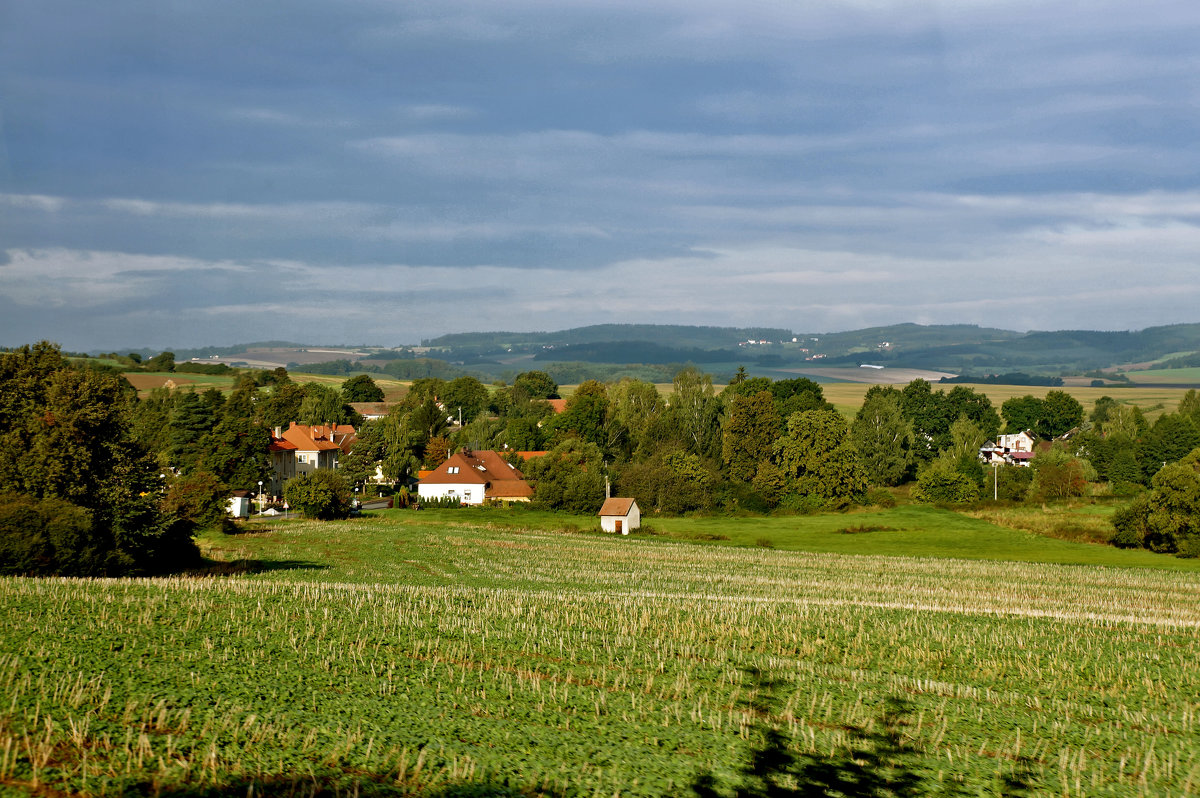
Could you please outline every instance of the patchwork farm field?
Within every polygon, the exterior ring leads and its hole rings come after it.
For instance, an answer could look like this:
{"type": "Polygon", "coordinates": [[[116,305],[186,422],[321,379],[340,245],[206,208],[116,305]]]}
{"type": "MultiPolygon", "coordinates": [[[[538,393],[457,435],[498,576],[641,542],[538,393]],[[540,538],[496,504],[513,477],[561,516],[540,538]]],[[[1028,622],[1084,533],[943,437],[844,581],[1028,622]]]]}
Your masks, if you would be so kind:
{"type": "MultiPolygon", "coordinates": [[[[211,557],[242,563],[230,575],[142,580],[0,579],[0,791],[13,794],[172,795],[262,794],[687,795],[703,773],[722,785],[738,783],[752,754],[774,745],[796,757],[792,787],[880,758],[883,772],[932,794],[1183,795],[1200,791],[1200,573],[1193,570],[808,552],[554,530],[553,518],[529,513],[527,526],[483,514],[392,511],[336,524],[297,522],[258,527],[250,534],[204,538],[211,557]]],[[[963,534],[996,527],[971,518],[963,534]]]]}

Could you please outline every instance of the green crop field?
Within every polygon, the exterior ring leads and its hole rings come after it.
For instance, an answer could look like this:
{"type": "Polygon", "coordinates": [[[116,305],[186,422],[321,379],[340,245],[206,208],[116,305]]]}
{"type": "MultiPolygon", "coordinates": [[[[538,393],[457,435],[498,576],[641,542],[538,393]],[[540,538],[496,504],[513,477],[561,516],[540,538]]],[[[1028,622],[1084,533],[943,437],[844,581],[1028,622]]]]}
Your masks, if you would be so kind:
{"type": "Polygon", "coordinates": [[[43,795],[404,794],[687,795],[701,773],[729,786],[766,738],[798,758],[793,785],[879,757],[924,793],[1001,794],[1021,786],[1034,795],[1183,795],[1200,791],[1200,574],[1191,563],[1055,541],[948,514],[881,513],[773,520],[756,528],[743,519],[663,522],[658,535],[621,538],[574,530],[592,520],[522,512],[388,511],[341,523],[271,523],[239,536],[209,535],[202,541],[211,557],[231,561],[230,575],[140,580],[1,579],[0,590],[0,792],[43,795]],[[1016,545],[1025,545],[1030,562],[995,560],[1016,545]],[[1108,565],[1088,565],[1100,550],[1114,554],[1108,565]],[[739,547],[737,534],[771,542],[739,547]],[[879,551],[940,556],[878,556],[879,551]]]}
{"type": "Polygon", "coordinates": [[[1155,369],[1143,371],[1132,371],[1127,373],[1130,379],[1138,383],[1146,383],[1150,384],[1161,383],[1176,385],[1190,384],[1200,386],[1200,368],[1182,368],[1178,369],[1155,369]]]}

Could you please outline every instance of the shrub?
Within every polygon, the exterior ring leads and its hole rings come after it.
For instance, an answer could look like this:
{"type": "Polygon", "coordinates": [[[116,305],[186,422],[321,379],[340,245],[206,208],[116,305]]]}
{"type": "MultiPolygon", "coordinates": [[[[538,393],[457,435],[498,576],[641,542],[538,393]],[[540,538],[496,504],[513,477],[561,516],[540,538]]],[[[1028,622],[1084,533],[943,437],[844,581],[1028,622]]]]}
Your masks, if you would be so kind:
{"type": "Polygon", "coordinates": [[[162,512],[168,519],[190,523],[195,527],[211,526],[219,523],[227,514],[225,486],[211,473],[201,471],[176,479],[170,484],[161,503],[162,512]]]}
{"type": "Polygon", "coordinates": [[[873,488],[868,491],[864,498],[864,504],[875,506],[882,508],[894,508],[897,504],[897,500],[893,493],[883,488],[873,488]]]}
{"type": "Polygon", "coordinates": [[[1056,445],[1034,457],[1031,463],[1034,475],[1029,491],[1029,498],[1039,501],[1070,498],[1082,496],[1086,491],[1089,480],[1095,477],[1095,472],[1087,461],[1070,455],[1060,445],[1056,445]]]}
{"type": "Polygon", "coordinates": [[[993,475],[995,480],[994,494],[998,500],[1019,501],[1024,499],[1028,493],[1033,479],[1033,472],[1030,468],[1022,466],[997,466],[997,472],[993,475]]]}
{"type": "Polygon", "coordinates": [[[329,470],[317,470],[288,481],[284,488],[284,497],[291,506],[303,512],[305,516],[319,520],[333,520],[347,518],[352,507],[352,496],[350,487],[340,474],[329,470]]]}
{"type": "Polygon", "coordinates": [[[19,494],[2,494],[0,498],[0,573],[16,575],[102,576],[123,571],[121,559],[114,550],[111,537],[95,534],[91,512],[57,498],[41,499],[19,494]]]}
{"type": "Polygon", "coordinates": [[[718,502],[726,511],[735,512],[766,513],[770,508],[767,501],[750,485],[743,483],[728,483],[718,492],[718,502]]]}
{"type": "Polygon", "coordinates": [[[789,494],[783,498],[779,505],[779,509],[784,512],[805,515],[815,514],[825,509],[841,509],[841,500],[826,501],[817,496],[809,494],[789,494]]]}
{"type": "Polygon", "coordinates": [[[979,483],[958,471],[955,460],[940,458],[933,461],[921,472],[912,495],[915,500],[924,503],[953,504],[965,504],[977,501],[980,497],[979,483]]]}
{"type": "Polygon", "coordinates": [[[1180,462],[1166,465],[1153,477],[1151,490],[1136,497],[1130,505],[1115,512],[1112,521],[1116,531],[1113,543],[1123,547],[1143,546],[1152,550],[1188,557],[1200,556],[1200,449],[1196,449],[1180,462]]]}

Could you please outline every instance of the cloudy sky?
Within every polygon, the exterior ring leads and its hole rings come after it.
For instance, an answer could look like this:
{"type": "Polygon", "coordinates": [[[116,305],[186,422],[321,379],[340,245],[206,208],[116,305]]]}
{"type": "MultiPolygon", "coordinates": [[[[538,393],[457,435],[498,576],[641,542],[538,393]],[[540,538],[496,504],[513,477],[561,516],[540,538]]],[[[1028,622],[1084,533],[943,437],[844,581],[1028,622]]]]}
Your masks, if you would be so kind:
{"type": "Polygon", "coordinates": [[[929,0],[433,0],[0,1],[0,346],[50,338],[72,349],[193,346],[262,340],[397,345],[456,330],[554,330],[604,321],[773,326],[820,332],[899,322],[970,323],[1014,329],[1128,329],[1200,319],[1200,5],[1192,0],[929,0]]]}

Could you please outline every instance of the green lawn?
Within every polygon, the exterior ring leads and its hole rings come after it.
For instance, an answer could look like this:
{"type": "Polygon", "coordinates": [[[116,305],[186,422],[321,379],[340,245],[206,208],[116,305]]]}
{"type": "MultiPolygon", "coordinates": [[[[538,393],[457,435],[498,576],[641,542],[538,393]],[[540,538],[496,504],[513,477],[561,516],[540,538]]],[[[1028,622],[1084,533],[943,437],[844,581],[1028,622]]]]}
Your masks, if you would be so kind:
{"type": "MultiPolygon", "coordinates": [[[[1140,550],[1122,550],[1102,545],[1076,543],[995,525],[948,510],[918,505],[907,505],[890,509],[797,516],[779,516],[652,518],[646,520],[654,539],[702,542],[713,545],[770,547],[778,550],[871,555],[932,557],[1154,568],[1200,572],[1200,560],[1179,558],[1140,550]]],[[[596,518],[517,509],[466,508],[419,511],[424,519],[456,523],[470,521],[500,527],[581,530],[599,530],[596,518]]],[[[1100,505],[1073,509],[1080,513],[1111,513],[1111,507],[1100,505]]],[[[414,511],[386,511],[403,515],[414,511]]]]}

